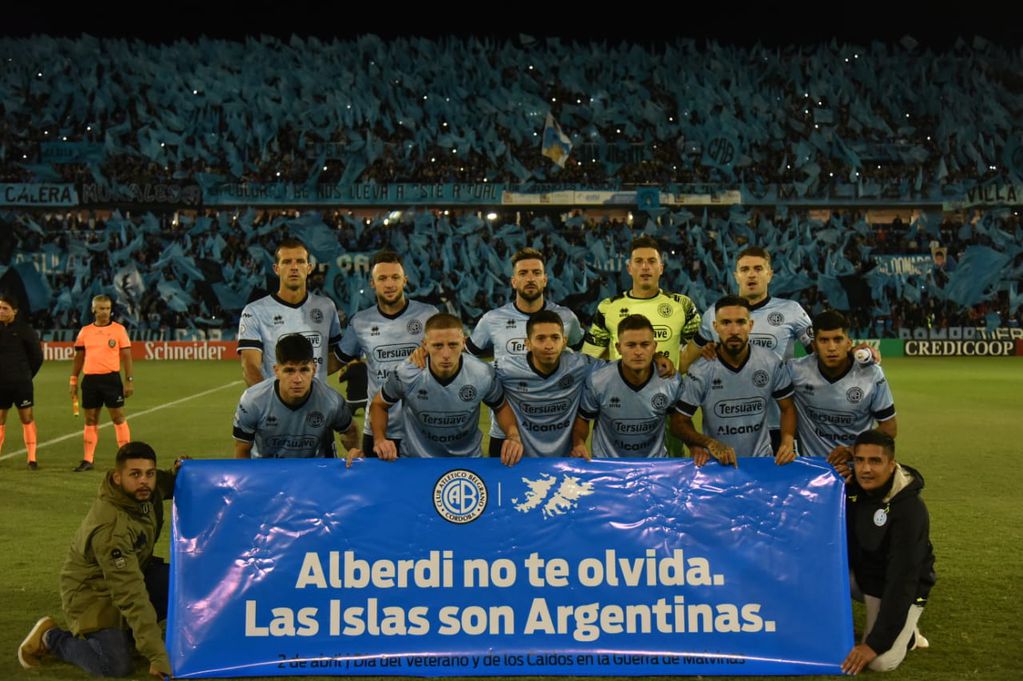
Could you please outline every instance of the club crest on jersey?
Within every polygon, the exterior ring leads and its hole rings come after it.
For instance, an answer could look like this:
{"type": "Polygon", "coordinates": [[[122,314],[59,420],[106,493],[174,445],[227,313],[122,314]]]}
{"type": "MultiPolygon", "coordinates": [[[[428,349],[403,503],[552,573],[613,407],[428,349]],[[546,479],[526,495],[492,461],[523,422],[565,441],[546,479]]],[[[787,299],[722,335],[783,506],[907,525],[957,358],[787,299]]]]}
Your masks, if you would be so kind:
{"type": "Polygon", "coordinates": [[[651,406],[656,410],[662,410],[667,408],[669,402],[669,398],[663,394],[659,393],[654,395],[651,399],[651,406]]]}
{"type": "Polygon", "coordinates": [[[573,385],[574,381],[573,377],[570,375],[566,375],[561,378],[558,383],[558,387],[562,389],[568,389],[573,385]]]}
{"type": "Polygon", "coordinates": [[[116,346],[116,342],[114,339],[110,339],[106,342],[110,348],[115,348],[116,346]]]}
{"type": "Polygon", "coordinates": [[[456,469],[448,472],[436,482],[433,492],[433,500],[436,512],[444,519],[455,524],[465,524],[474,521],[485,511],[488,500],[488,492],[483,480],[473,472],[463,469],[456,469]]]}
{"type": "Polygon", "coordinates": [[[773,312],[768,315],[767,318],[768,323],[772,326],[781,326],[784,322],[784,315],[779,312],[773,312]]]}
{"type": "Polygon", "coordinates": [[[660,303],[657,307],[657,312],[661,317],[666,318],[670,318],[672,315],[672,306],[668,303],[660,303]]]}
{"type": "Polygon", "coordinates": [[[477,396],[477,391],[475,387],[471,385],[464,385],[459,391],[459,397],[462,401],[469,402],[474,400],[477,396]]]}
{"type": "Polygon", "coordinates": [[[887,520],[887,512],[883,509],[878,509],[875,513],[873,517],[873,521],[876,526],[882,527],[886,524],[887,520]]]}
{"type": "Polygon", "coordinates": [[[406,328],[407,333],[411,335],[420,335],[423,330],[423,325],[421,321],[417,319],[412,319],[407,323],[406,328]]]}
{"type": "Polygon", "coordinates": [[[752,380],[753,384],[757,387],[763,387],[769,384],[769,377],[766,371],[762,370],[757,370],[753,373],[752,380]]]}
{"type": "Polygon", "coordinates": [[[859,386],[855,386],[851,388],[846,392],[847,400],[852,403],[859,403],[862,399],[864,395],[863,391],[859,386]]]}
{"type": "Polygon", "coordinates": [[[325,418],[321,412],[317,411],[312,411],[307,417],[307,422],[311,428],[320,428],[324,424],[325,418]]]}
{"type": "Polygon", "coordinates": [[[323,314],[321,310],[317,309],[313,309],[310,313],[310,317],[313,322],[318,324],[323,321],[323,314]]]}

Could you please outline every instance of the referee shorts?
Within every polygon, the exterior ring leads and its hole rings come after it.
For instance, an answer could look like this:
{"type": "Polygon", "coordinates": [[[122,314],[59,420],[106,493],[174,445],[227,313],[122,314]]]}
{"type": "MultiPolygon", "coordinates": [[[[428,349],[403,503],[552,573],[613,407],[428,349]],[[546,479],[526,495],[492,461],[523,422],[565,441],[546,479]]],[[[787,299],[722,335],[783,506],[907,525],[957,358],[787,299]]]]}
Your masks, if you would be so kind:
{"type": "Polygon", "coordinates": [[[16,381],[0,384],[0,409],[7,410],[13,406],[19,409],[29,408],[34,406],[34,391],[32,381],[16,381]]]}
{"type": "Polygon", "coordinates": [[[84,376],[82,382],[82,399],[81,406],[85,409],[95,409],[105,406],[109,408],[119,408],[124,406],[123,387],[119,371],[105,374],[89,374],[84,376]]]}

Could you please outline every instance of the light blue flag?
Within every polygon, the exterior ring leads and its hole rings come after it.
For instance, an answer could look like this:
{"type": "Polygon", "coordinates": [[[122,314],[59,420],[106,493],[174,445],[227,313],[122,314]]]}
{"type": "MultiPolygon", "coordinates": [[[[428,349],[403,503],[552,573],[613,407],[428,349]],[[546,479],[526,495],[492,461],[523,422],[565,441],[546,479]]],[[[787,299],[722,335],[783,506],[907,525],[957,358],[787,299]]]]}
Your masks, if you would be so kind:
{"type": "Polygon", "coordinates": [[[945,288],[946,298],[964,307],[969,307],[980,303],[992,294],[988,289],[1004,279],[1004,269],[1011,260],[1010,256],[985,246],[974,245],[967,248],[954,271],[949,276],[949,280],[945,288]]]}
{"type": "Polygon", "coordinates": [[[564,132],[549,111],[546,116],[542,139],[541,152],[543,156],[549,158],[561,168],[564,168],[573,147],[571,139],[564,132]]]}

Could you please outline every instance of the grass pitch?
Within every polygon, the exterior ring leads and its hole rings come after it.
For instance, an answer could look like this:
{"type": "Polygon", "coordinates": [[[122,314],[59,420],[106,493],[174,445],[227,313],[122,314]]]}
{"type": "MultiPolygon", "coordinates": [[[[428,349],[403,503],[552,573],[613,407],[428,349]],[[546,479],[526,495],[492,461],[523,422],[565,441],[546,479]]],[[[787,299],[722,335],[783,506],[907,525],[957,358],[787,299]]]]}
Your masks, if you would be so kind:
{"type": "MultiPolygon", "coordinates": [[[[920,469],[927,484],[923,495],[930,509],[939,580],[920,624],[932,648],[910,653],[902,667],[885,678],[913,681],[976,679],[984,681],[1017,680],[1023,655],[1018,619],[1023,610],[1016,597],[1023,585],[1023,505],[1019,503],[1020,481],[1012,472],[1023,459],[1023,408],[1020,403],[1023,358],[888,358],[884,365],[894,392],[900,427],[898,458],[920,469]]],[[[16,647],[38,617],[48,613],[62,622],[56,578],[71,535],[95,496],[101,472],[74,474],[70,469],[81,460],[81,418],[72,417],[67,390],[68,363],[48,362],[35,382],[40,471],[26,469],[18,419],[13,409],[8,416],[6,442],[0,460],[0,596],[5,612],[0,621],[0,680],[48,681],[88,678],[77,668],[49,659],[40,670],[22,671],[16,659],[16,647]]],[[[163,467],[183,453],[199,458],[232,456],[231,419],[242,388],[240,367],[234,362],[140,362],[137,366],[136,394],[127,404],[133,438],[146,440],[156,448],[163,467]]],[[[116,447],[111,427],[101,428],[96,469],[110,467],[116,447]]],[[[159,553],[166,556],[170,526],[166,526],[159,553]]],[[[133,678],[146,678],[147,668],[141,662],[133,678]]]]}

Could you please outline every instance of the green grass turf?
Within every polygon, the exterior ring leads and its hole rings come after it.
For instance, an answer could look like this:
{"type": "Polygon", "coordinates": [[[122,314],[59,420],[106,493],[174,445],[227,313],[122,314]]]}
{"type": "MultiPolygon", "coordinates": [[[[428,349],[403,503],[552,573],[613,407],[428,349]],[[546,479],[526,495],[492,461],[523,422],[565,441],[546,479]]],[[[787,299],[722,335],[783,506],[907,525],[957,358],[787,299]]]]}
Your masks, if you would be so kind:
{"type": "MultiPolygon", "coordinates": [[[[895,394],[900,426],[898,458],[920,469],[927,482],[924,496],[930,509],[939,580],[920,624],[932,648],[911,653],[901,668],[885,677],[913,681],[976,679],[983,681],[1020,678],[1021,643],[1017,595],[1023,584],[1023,506],[1019,501],[1020,478],[1011,472],[1023,459],[1023,407],[1019,398],[1023,377],[1023,358],[888,358],[884,364],[895,394]]],[[[47,613],[62,621],[56,578],[70,537],[93,499],[101,473],[72,474],[71,469],[81,458],[81,418],[72,417],[66,388],[69,364],[49,362],[36,380],[40,471],[28,472],[22,455],[0,459],[0,599],[5,609],[0,621],[0,679],[59,680],[88,678],[80,670],[50,659],[38,672],[20,669],[15,648],[38,617],[47,613]],[[72,437],[48,445],[49,441],[65,435],[72,437]]],[[[201,457],[229,456],[232,451],[231,418],[242,388],[238,364],[231,362],[147,362],[137,364],[137,394],[127,402],[133,437],[151,442],[165,464],[181,453],[201,457]],[[211,390],[203,397],[187,398],[211,390]]],[[[101,468],[111,464],[116,447],[111,427],[101,429],[97,461],[101,468]]],[[[4,457],[23,448],[15,411],[9,414],[4,457]]],[[[167,555],[168,526],[162,539],[161,555],[167,555]]],[[[141,663],[134,678],[145,678],[147,669],[141,663]]]]}

